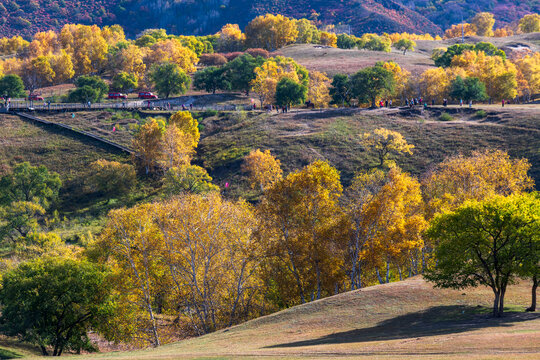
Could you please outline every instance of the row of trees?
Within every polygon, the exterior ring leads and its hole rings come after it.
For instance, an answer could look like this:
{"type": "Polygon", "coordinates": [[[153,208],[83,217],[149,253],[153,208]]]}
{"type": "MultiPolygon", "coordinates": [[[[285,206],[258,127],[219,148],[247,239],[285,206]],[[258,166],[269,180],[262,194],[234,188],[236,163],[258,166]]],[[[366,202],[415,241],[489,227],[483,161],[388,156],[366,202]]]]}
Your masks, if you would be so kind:
{"type": "Polygon", "coordinates": [[[506,37],[521,33],[525,33],[540,32],[540,15],[536,14],[530,14],[526,15],[514,26],[505,26],[494,30],[495,20],[493,14],[486,12],[482,12],[477,14],[467,23],[453,25],[445,31],[444,38],[447,39],[465,36],[475,36],[475,35],[487,37],[506,37]]]}
{"type": "MultiPolygon", "coordinates": [[[[280,162],[267,151],[253,150],[245,159],[243,167],[253,188],[259,190],[262,198],[257,205],[224,199],[209,178],[199,182],[190,160],[199,139],[198,124],[188,112],[179,112],[166,121],[149,118],[140,128],[133,144],[138,151],[137,164],[141,171],[164,175],[164,188],[177,197],[110,212],[104,231],[83,253],[80,248],[65,245],[57,235],[31,228],[58,195],[60,183],[56,174],[23,163],[1,179],[2,240],[24,245],[21,259],[37,258],[22,264],[6,264],[0,296],[3,323],[9,325],[6,333],[40,345],[44,354],[92,349],[88,336],[89,328],[114,341],[148,341],[157,346],[162,342],[159,323],[165,314],[195,334],[202,334],[293,305],[377,283],[383,283],[423,273],[440,286],[461,287],[481,284],[493,287],[495,298],[494,314],[501,315],[507,286],[518,277],[537,279],[538,272],[539,196],[524,193],[535,185],[527,173],[531,165],[525,159],[515,160],[499,150],[448,158],[419,180],[397,167],[396,159],[415,150],[400,134],[383,128],[361,135],[360,141],[374,159],[370,170],[358,172],[349,186],[343,187],[339,172],[328,163],[320,160],[284,176],[280,162]],[[38,315],[28,309],[43,309],[38,315]]],[[[128,166],[100,160],[91,166],[97,173],[90,182],[101,192],[115,191],[134,180],[134,170],[128,166]]]]}

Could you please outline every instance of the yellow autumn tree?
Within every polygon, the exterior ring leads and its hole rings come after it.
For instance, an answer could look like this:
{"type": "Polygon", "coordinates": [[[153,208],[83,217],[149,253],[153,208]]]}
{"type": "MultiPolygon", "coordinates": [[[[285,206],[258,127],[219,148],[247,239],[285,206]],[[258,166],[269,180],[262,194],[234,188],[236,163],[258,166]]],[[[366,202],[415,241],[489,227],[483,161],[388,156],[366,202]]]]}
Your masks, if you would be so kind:
{"type": "Polygon", "coordinates": [[[313,103],[315,107],[324,108],[322,107],[327,107],[331,100],[330,91],[330,80],[325,73],[320,72],[316,71],[311,71],[309,74],[309,79],[308,92],[307,99],[313,103]]]}
{"type": "Polygon", "coordinates": [[[240,51],[244,46],[245,41],[247,37],[242,32],[237,24],[225,24],[218,33],[219,38],[218,43],[218,47],[220,51],[227,52],[240,51]]]}
{"type": "Polygon", "coordinates": [[[110,265],[114,272],[116,280],[115,287],[122,295],[122,299],[136,306],[141,313],[146,315],[139,324],[138,336],[147,336],[152,345],[157,346],[161,344],[154,307],[156,300],[164,286],[166,267],[159,261],[161,257],[163,244],[162,235],[154,219],[156,205],[150,204],[143,204],[130,209],[124,209],[114,210],[109,213],[107,224],[101,234],[98,246],[107,257],[110,265]]]}
{"type": "Polygon", "coordinates": [[[165,171],[177,167],[186,166],[190,164],[194,152],[193,139],[191,135],[181,131],[174,123],[168,125],[165,130],[161,142],[161,157],[160,162],[161,166],[165,171]]]}
{"type": "Polygon", "coordinates": [[[493,99],[499,100],[502,99],[513,99],[517,94],[517,70],[515,65],[511,62],[506,60],[499,56],[488,56],[482,51],[465,51],[460,55],[455,55],[450,64],[454,68],[462,68],[468,77],[476,77],[486,85],[487,94],[493,99]]]}
{"type": "Polygon", "coordinates": [[[199,125],[197,120],[193,118],[191,112],[187,111],[178,111],[169,118],[168,123],[170,125],[174,125],[181,131],[186,134],[190,136],[192,140],[192,147],[195,148],[197,147],[200,138],[199,125]]]}
{"type": "MultiPolygon", "coordinates": [[[[267,104],[271,104],[275,103],[275,97],[277,84],[282,78],[287,77],[299,83],[301,80],[298,74],[296,65],[292,60],[290,61],[284,58],[278,58],[274,59],[270,59],[254,70],[256,76],[251,82],[251,90],[258,95],[261,107],[267,104]]],[[[302,80],[307,80],[307,78],[302,80]]]]}
{"type": "Polygon", "coordinates": [[[392,61],[382,63],[382,67],[388,71],[392,72],[394,79],[395,84],[393,93],[388,95],[393,98],[396,99],[401,99],[402,102],[404,102],[405,96],[411,73],[401,67],[397,63],[392,61]]]}
{"type": "Polygon", "coordinates": [[[431,219],[435,213],[454,210],[468,200],[482,200],[493,195],[501,195],[506,196],[530,189],[534,186],[534,182],[528,174],[531,165],[527,159],[511,159],[507,153],[499,150],[487,150],[482,152],[474,152],[469,158],[461,155],[446,159],[433,170],[423,181],[423,190],[426,206],[426,216],[431,219]]]}
{"type": "Polygon", "coordinates": [[[369,133],[365,133],[361,136],[362,144],[368,151],[373,153],[376,157],[378,162],[374,167],[392,167],[395,162],[396,161],[390,158],[405,154],[412,154],[412,149],[414,149],[414,145],[408,143],[404,137],[398,132],[383,128],[379,128],[369,133]]]}
{"type": "Polygon", "coordinates": [[[60,51],[51,58],[51,65],[54,72],[54,84],[61,84],[66,82],[74,77],[75,73],[71,57],[65,50],[61,49],[60,51]]]}
{"type": "Polygon", "coordinates": [[[175,39],[168,39],[159,41],[151,47],[149,52],[145,59],[146,66],[151,69],[152,65],[167,62],[175,63],[183,70],[188,73],[194,72],[196,70],[195,65],[199,60],[195,52],[188,48],[183,46],[179,40],[175,39]]]}
{"type": "Polygon", "coordinates": [[[163,237],[161,260],[168,270],[167,275],[171,280],[171,286],[168,290],[170,310],[187,309],[182,311],[179,320],[191,325],[198,334],[203,334],[247,320],[259,314],[262,297],[262,285],[259,275],[259,267],[261,256],[258,243],[254,241],[253,233],[256,228],[256,222],[251,207],[243,201],[234,202],[225,200],[216,191],[205,195],[185,195],[160,204],[155,213],[156,222],[163,237]]]}
{"type": "Polygon", "coordinates": [[[465,36],[473,36],[477,35],[477,29],[475,25],[467,23],[462,23],[464,24],[460,24],[452,25],[451,28],[447,29],[444,34],[443,39],[448,39],[457,38],[462,36],[462,34],[465,36]]]}
{"type": "Polygon", "coordinates": [[[513,31],[510,27],[506,26],[506,27],[495,29],[493,36],[496,37],[506,37],[513,36],[514,34],[514,29],[513,31]]]}
{"type": "Polygon", "coordinates": [[[139,128],[133,140],[132,147],[134,148],[135,152],[133,159],[135,163],[140,169],[144,169],[146,174],[154,172],[161,157],[161,146],[164,126],[155,119],[151,118],[139,128]]]}
{"type": "Polygon", "coordinates": [[[320,44],[332,47],[337,48],[337,36],[335,33],[325,32],[320,32],[320,36],[319,41],[320,44]]]}
{"type": "Polygon", "coordinates": [[[450,79],[449,79],[447,71],[444,69],[439,67],[437,68],[432,68],[428,69],[422,73],[419,79],[419,87],[421,92],[425,97],[427,99],[433,99],[440,103],[441,103],[444,98],[448,98],[449,96],[450,79]]]}
{"type": "Polygon", "coordinates": [[[258,216],[260,220],[258,235],[267,256],[266,276],[276,284],[283,302],[288,305],[305,302],[310,299],[317,299],[334,293],[336,284],[340,282],[342,275],[341,269],[343,258],[339,242],[341,238],[336,236],[336,225],[339,218],[338,200],[342,192],[338,171],[325,162],[317,161],[299,171],[293,172],[266,191],[258,209],[258,216]]]}
{"type": "Polygon", "coordinates": [[[270,149],[263,152],[258,149],[251,151],[246,157],[242,169],[248,174],[252,189],[259,186],[261,191],[263,191],[282,179],[283,172],[280,165],[280,161],[270,154],[270,149]]]}
{"type": "Polygon", "coordinates": [[[494,35],[493,31],[493,27],[495,23],[495,20],[493,14],[486,12],[480,12],[475,15],[471,20],[471,24],[475,26],[477,30],[477,35],[481,36],[490,37],[494,35]]]}
{"type": "Polygon", "coordinates": [[[76,75],[85,75],[103,70],[106,64],[106,57],[109,47],[99,27],[95,25],[89,26],[83,25],[67,24],[62,29],[59,36],[62,47],[71,57],[74,64],[74,68],[76,75]]]}
{"type": "Polygon", "coordinates": [[[142,49],[135,45],[131,44],[125,48],[121,50],[117,56],[119,63],[115,65],[114,72],[125,72],[129,74],[133,74],[139,78],[143,77],[146,70],[146,66],[144,63],[144,53],[142,49]]]}
{"type": "Polygon", "coordinates": [[[39,56],[32,59],[28,59],[23,63],[21,71],[22,78],[26,88],[31,92],[38,88],[46,86],[52,83],[52,82],[55,77],[55,73],[51,65],[51,58],[48,56],[39,56]]]}
{"type": "Polygon", "coordinates": [[[540,32],[540,15],[538,14],[528,14],[523,17],[519,22],[519,29],[524,33],[540,32]]]}
{"type": "Polygon", "coordinates": [[[540,53],[535,52],[531,55],[526,55],[525,57],[515,60],[515,64],[518,72],[518,90],[520,96],[529,97],[534,94],[540,93],[540,53]]]}
{"type": "Polygon", "coordinates": [[[248,24],[245,31],[247,46],[253,48],[263,48],[271,51],[276,50],[286,45],[294,43],[298,35],[298,31],[295,20],[291,19],[279,14],[277,15],[267,14],[256,17],[248,24]]]}
{"type": "Polygon", "coordinates": [[[29,42],[25,40],[20,36],[14,36],[10,38],[6,37],[0,38],[0,55],[10,55],[18,53],[27,48],[29,44],[29,42]]]}
{"type": "Polygon", "coordinates": [[[27,52],[27,56],[30,57],[46,56],[59,50],[59,45],[58,36],[56,32],[50,30],[46,32],[39,32],[34,35],[32,42],[28,45],[27,52]]]}

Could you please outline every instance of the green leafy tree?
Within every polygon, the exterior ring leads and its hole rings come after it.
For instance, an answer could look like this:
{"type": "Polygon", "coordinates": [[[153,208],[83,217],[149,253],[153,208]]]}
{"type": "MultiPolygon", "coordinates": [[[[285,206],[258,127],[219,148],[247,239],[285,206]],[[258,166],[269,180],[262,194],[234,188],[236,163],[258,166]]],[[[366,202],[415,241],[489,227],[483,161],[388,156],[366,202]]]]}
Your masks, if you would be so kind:
{"type": "Polygon", "coordinates": [[[403,55],[405,55],[407,50],[414,51],[416,44],[413,40],[405,38],[401,38],[394,46],[395,48],[401,51],[402,50],[403,51],[403,55]]]}
{"type": "Polygon", "coordinates": [[[485,84],[481,82],[478,78],[470,77],[464,79],[460,76],[457,76],[455,80],[451,82],[450,96],[455,99],[462,99],[468,101],[480,101],[484,100],[488,98],[486,90],[485,84]]]}
{"type": "Polygon", "coordinates": [[[361,70],[352,76],[351,80],[353,88],[353,94],[362,103],[370,102],[372,108],[376,107],[376,98],[392,92],[395,85],[393,73],[381,66],[376,66],[372,67],[368,67],[361,70]]]}
{"type": "Polygon", "coordinates": [[[217,90],[230,90],[232,87],[231,83],[227,77],[225,69],[212,66],[199,71],[194,74],[194,80],[193,84],[195,89],[200,90],[204,90],[210,93],[215,94],[217,90]]]}
{"type": "Polygon", "coordinates": [[[81,103],[85,104],[89,102],[94,103],[101,101],[100,91],[89,86],[85,85],[70,92],[68,96],[68,101],[74,103],[81,103]]]}
{"type": "Polygon", "coordinates": [[[18,75],[13,74],[9,74],[2,77],[0,77],[0,96],[6,96],[12,98],[22,98],[26,97],[26,94],[23,81],[18,75]]]}
{"type": "Polygon", "coordinates": [[[55,258],[46,258],[24,263],[4,274],[0,291],[1,317],[3,333],[9,336],[17,336],[22,340],[40,346],[43,355],[61,356],[66,349],[78,352],[82,350],[91,351],[95,349],[88,336],[90,329],[97,329],[111,313],[111,287],[104,269],[88,262],[55,258]]]}
{"type": "Polygon", "coordinates": [[[428,270],[425,277],[440,287],[458,289],[481,285],[490,287],[494,293],[493,316],[498,317],[502,316],[504,308],[504,299],[507,288],[521,273],[523,264],[530,261],[530,245],[533,234],[538,231],[538,214],[534,215],[527,203],[520,194],[507,197],[497,196],[481,202],[475,201],[468,202],[453,212],[442,213],[433,219],[426,235],[437,244],[435,252],[436,266],[428,270]]]}
{"type": "Polygon", "coordinates": [[[453,57],[462,54],[466,51],[477,51],[475,52],[483,51],[486,55],[491,56],[499,56],[506,60],[506,55],[504,51],[498,48],[490,43],[484,42],[480,42],[475,45],[471,44],[456,44],[451,46],[443,53],[438,54],[434,59],[435,65],[438,67],[450,67],[453,57]]]}
{"type": "Polygon", "coordinates": [[[329,93],[332,98],[332,103],[342,105],[349,105],[353,97],[353,91],[352,84],[348,75],[342,74],[336,74],[333,79],[329,93]]]}
{"type": "Polygon", "coordinates": [[[173,94],[184,94],[187,90],[191,82],[191,78],[175,63],[163,63],[153,67],[150,74],[151,79],[160,96],[167,98],[173,94]]]}
{"type": "Polygon", "coordinates": [[[127,92],[137,88],[138,86],[138,77],[134,74],[129,74],[125,72],[120,72],[113,77],[112,82],[112,88],[118,91],[127,92]]]}
{"type": "Polygon", "coordinates": [[[78,88],[83,88],[87,86],[95,90],[97,93],[98,98],[95,102],[99,101],[109,92],[109,87],[107,83],[98,76],[81,76],[76,79],[75,84],[78,88]]]}
{"type": "Polygon", "coordinates": [[[341,34],[337,36],[337,47],[343,49],[351,49],[355,48],[358,44],[359,39],[351,35],[343,34],[341,34]]]}
{"type": "Polygon", "coordinates": [[[277,105],[289,107],[295,105],[302,104],[306,99],[308,89],[305,85],[300,84],[289,78],[285,77],[278,82],[276,89],[276,101],[277,105]]]}
{"type": "Polygon", "coordinates": [[[256,75],[254,70],[263,64],[265,60],[261,57],[254,58],[253,56],[246,54],[240,56],[229,62],[224,67],[226,70],[226,75],[230,82],[232,90],[241,91],[249,95],[251,87],[251,82],[255,79],[256,75]]]}
{"type": "Polygon", "coordinates": [[[0,205],[8,205],[13,202],[19,201],[34,202],[46,207],[53,201],[57,199],[59,191],[62,185],[59,175],[57,173],[51,172],[43,165],[36,167],[27,162],[15,166],[12,172],[0,178],[0,205]]]}

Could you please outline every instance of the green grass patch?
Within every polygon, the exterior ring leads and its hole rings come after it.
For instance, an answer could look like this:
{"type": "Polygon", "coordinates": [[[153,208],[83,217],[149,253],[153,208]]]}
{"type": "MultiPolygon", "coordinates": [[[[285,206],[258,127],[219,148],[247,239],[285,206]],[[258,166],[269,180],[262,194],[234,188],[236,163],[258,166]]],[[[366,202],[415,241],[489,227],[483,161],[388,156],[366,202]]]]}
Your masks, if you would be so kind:
{"type": "Polygon", "coordinates": [[[18,353],[7,349],[1,348],[0,349],[0,360],[9,359],[14,359],[21,358],[24,356],[18,353]]]}
{"type": "Polygon", "coordinates": [[[452,121],[455,119],[448,113],[444,113],[440,115],[438,119],[440,120],[438,121],[445,121],[443,122],[452,121]]]}

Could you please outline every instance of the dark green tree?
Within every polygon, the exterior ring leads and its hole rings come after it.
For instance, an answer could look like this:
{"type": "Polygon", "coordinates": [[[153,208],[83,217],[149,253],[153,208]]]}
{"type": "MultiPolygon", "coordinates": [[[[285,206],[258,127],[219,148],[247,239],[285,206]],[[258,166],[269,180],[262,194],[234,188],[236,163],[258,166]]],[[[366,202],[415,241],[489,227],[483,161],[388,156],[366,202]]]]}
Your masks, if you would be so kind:
{"type": "Polygon", "coordinates": [[[18,75],[11,74],[0,77],[0,96],[6,96],[12,98],[22,98],[26,97],[26,94],[23,81],[18,75]]]}
{"type": "Polygon", "coordinates": [[[99,102],[101,98],[99,90],[93,88],[87,85],[85,85],[74,90],[69,93],[68,97],[68,101],[74,103],[81,103],[85,104],[89,102],[94,103],[99,102]]]}
{"type": "Polygon", "coordinates": [[[224,67],[227,78],[231,84],[232,91],[233,90],[245,92],[248,96],[251,86],[251,82],[256,76],[254,70],[263,64],[265,60],[261,57],[254,58],[254,57],[248,54],[244,54],[227,63],[224,67]]]}
{"type": "Polygon", "coordinates": [[[276,89],[276,94],[275,96],[277,105],[282,106],[289,107],[295,105],[302,104],[306,99],[308,88],[302,84],[300,84],[293,80],[289,78],[283,77],[278,83],[276,89]]]}
{"type": "Polygon", "coordinates": [[[226,74],[226,70],[222,68],[213,66],[197,71],[194,75],[193,83],[195,89],[200,90],[204,90],[210,93],[215,94],[217,90],[231,90],[232,86],[226,74]]]}
{"type": "Polygon", "coordinates": [[[350,80],[349,76],[342,74],[336,74],[333,78],[329,92],[332,99],[332,103],[338,105],[343,105],[341,106],[349,105],[353,97],[353,93],[352,84],[350,80]]]}
{"type": "Polygon", "coordinates": [[[187,90],[191,82],[191,78],[176,64],[167,62],[154,66],[151,70],[150,77],[154,85],[160,96],[167,98],[173,94],[184,94],[187,90]]]}
{"type": "Polygon", "coordinates": [[[79,88],[84,88],[85,86],[89,87],[93,89],[97,92],[97,99],[93,102],[98,102],[108,93],[109,89],[109,85],[98,76],[79,76],[75,81],[75,85],[79,88]]]}
{"type": "Polygon", "coordinates": [[[375,66],[362,69],[352,76],[351,80],[353,91],[353,95],[362,103],[370,102],[372,108],[376,107],[376,98],[392,92],[395,86],[393,73],[381,66],[375,66]]]}
{"type": "Polygon", "coordinates": [[[2,315],[0,319],[2,332],[8,336],[16,336],[23,340],[39,346],[44,355],[61,356],[65,349],[79,352],[83,350],[91,351],[95,349],[88,336],[88,332],[92,329],[98,328],[101,322],[111,315],[111,282],[107,280],[108,274],[102,267],[83,261],[53,258],[44,258],[21,264],[15,269],[3,274],[0,302],[2,315]]]}
{"type": "Polygon", "coordinates": [[[436,265],[425,274],[426,279],[435,283],[438,287],[458,289],[482,285],[490,287],[494,293],[493,316],[498,317],[502,316],[504,309],[504,299],[507,288],[518,276],[523,275],[522,268],[524,263],[531,263],[535,260],[537,266],[539,259],[531,259],[530,248],[531,239],[538,230],[539,214],[532,216],[534,210],[526,205],[535,203],[524,200],[523,195],[515,195],[507,197],[497,196],[481,202],[468,202],[453,212],[446,212],[434,218],[426,234],[437,244],[435,252],[436,265]]]}
{"type": "Polygon", "coordinates": [[[62,183],[58,174],[53,172],[49,172],[47,168],[42,165],[37,167],[30,165],[27,161],[15,166],[12,172],[0,178],[0,205],[7,205],[19,201],[34,202],[46,207],[53,201],[57,199],[62,183]]]}
{"type": "Polygon", "coordinates": [[[127,92],[137,88],[138,86],[138,77],[134,74],[129,74],[126,72],[120,72],[113,77],[112,82],[112,88],[117,91],[127,92]]]}
{"type": "Polygon", "coordinates": [[[486,90],[485,84],[481,82],[478,78],[473,77],[469,77],[464,80],[461,76],[457,76],[451,83],[450,96],[455,99],[462,99],[468,101],[480,101],[484,100],[488,98],[486,90]]]}

